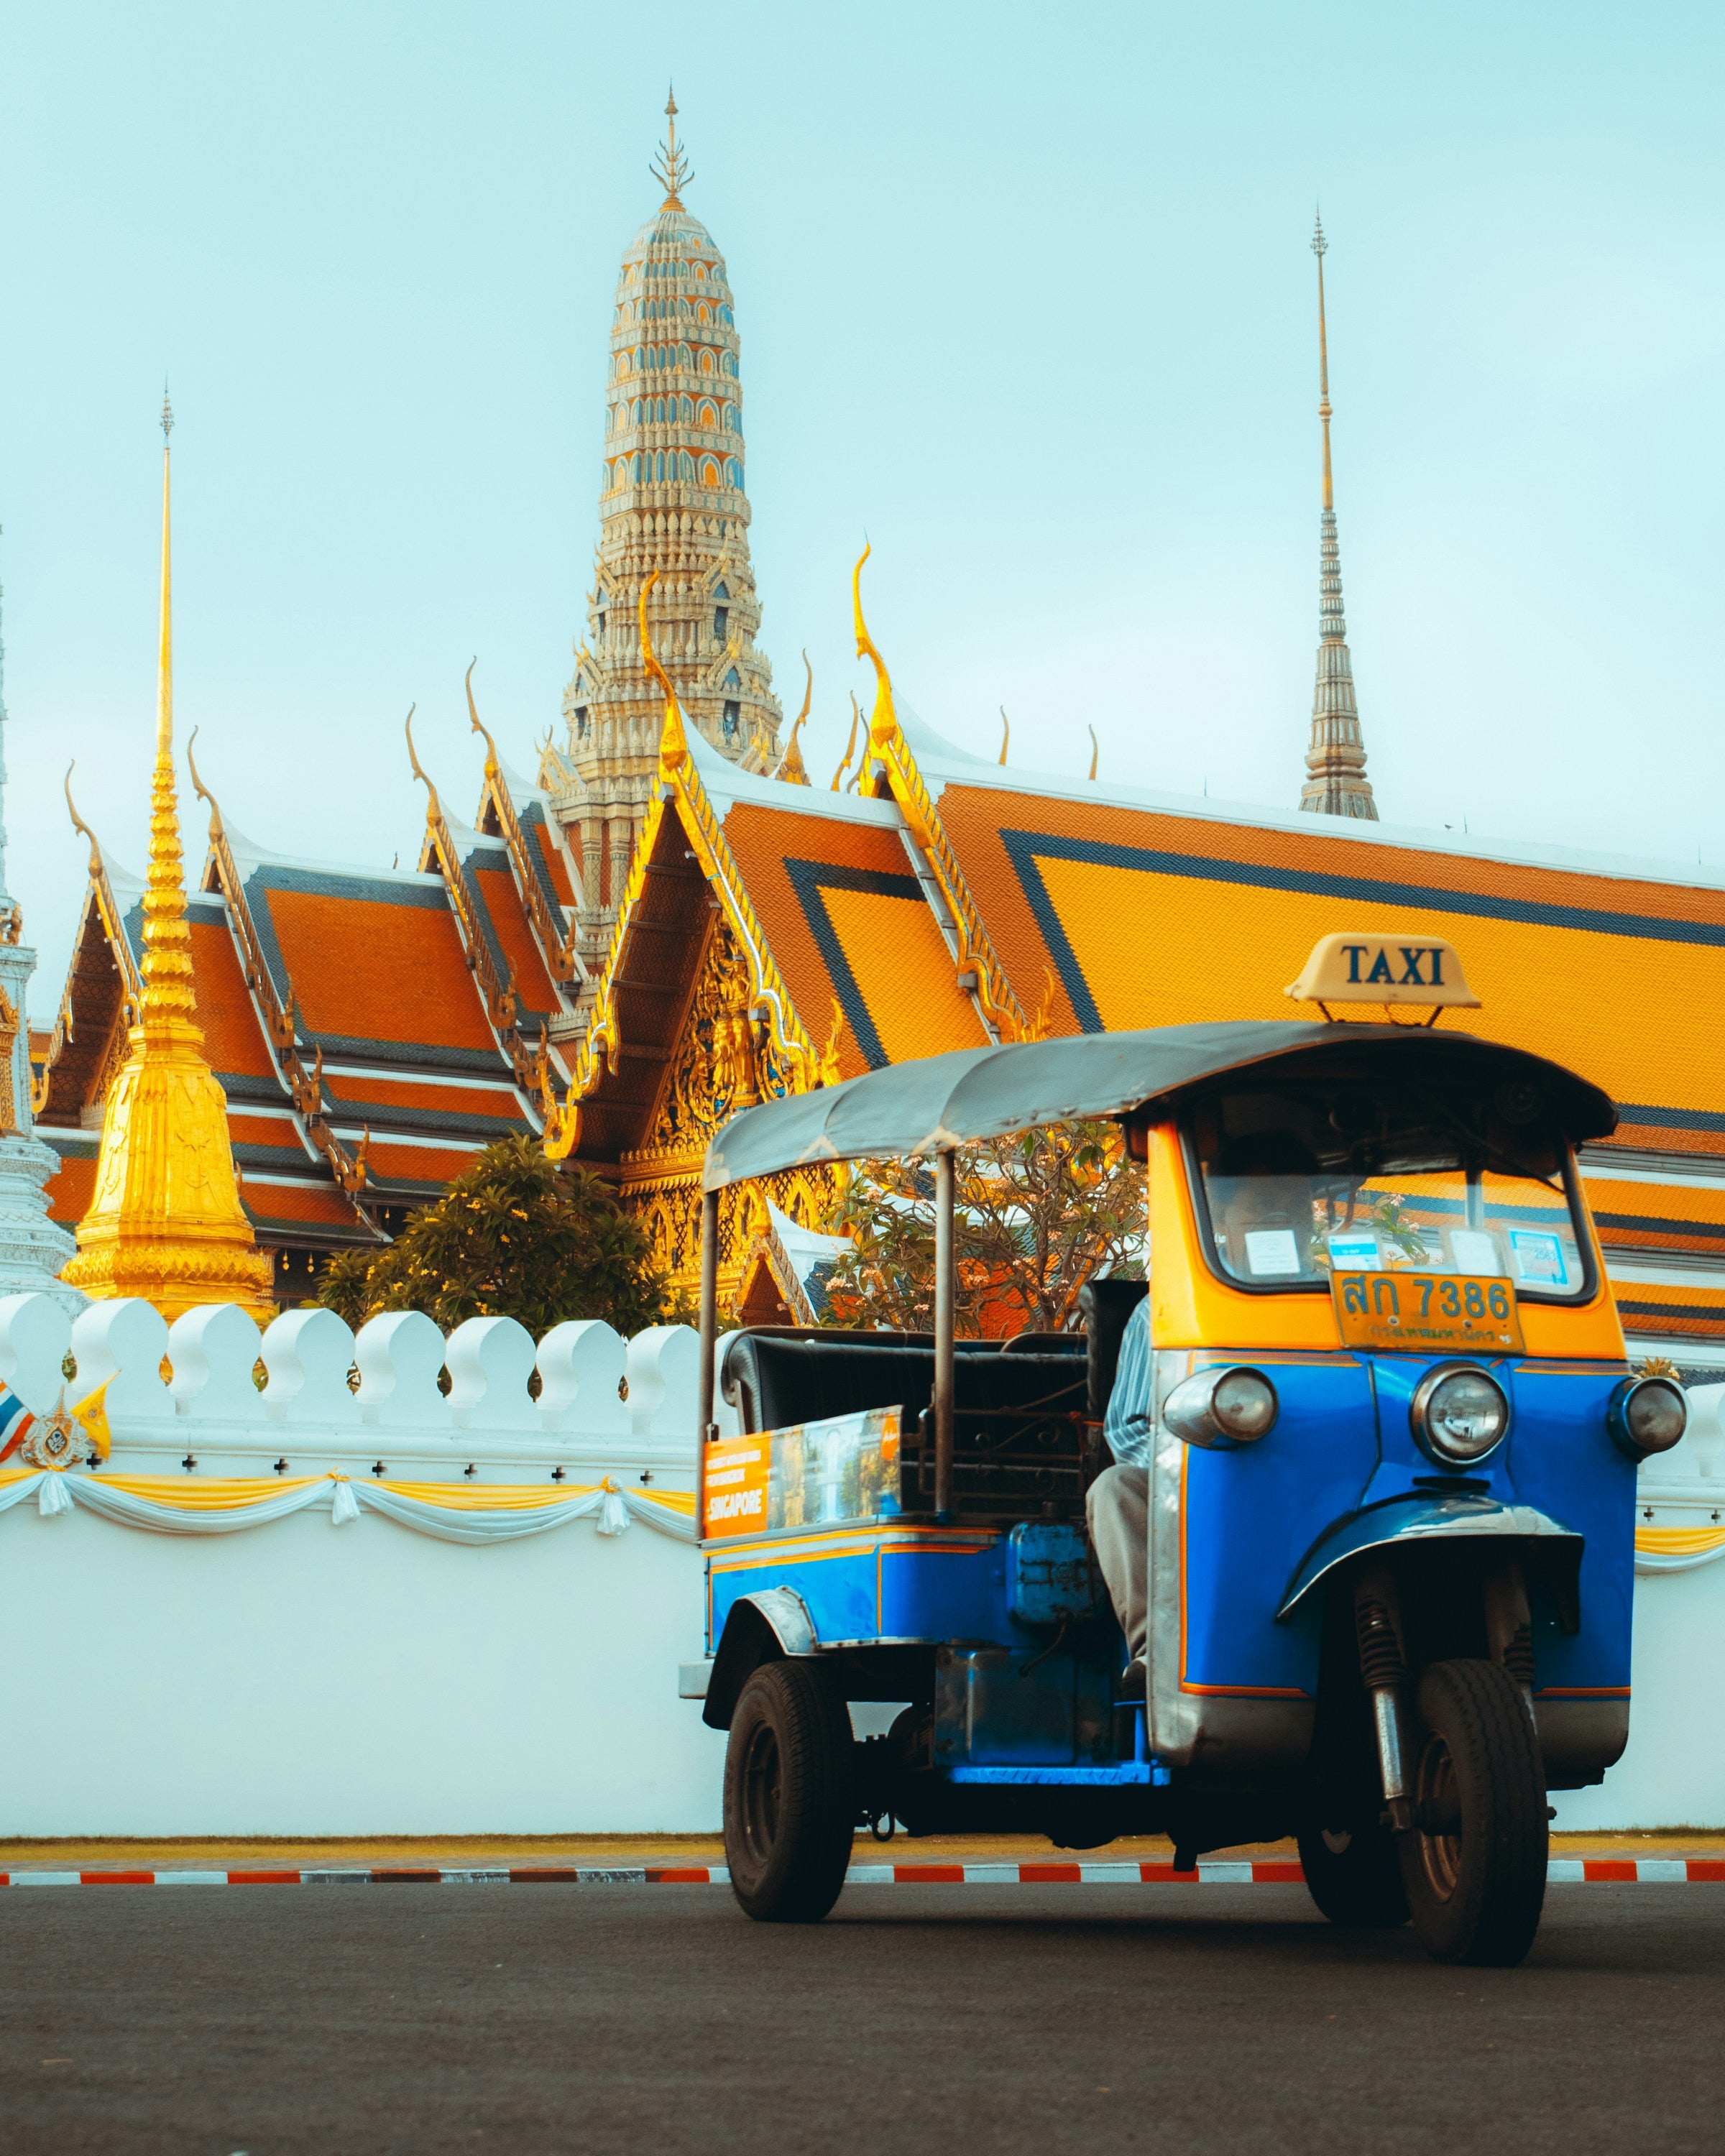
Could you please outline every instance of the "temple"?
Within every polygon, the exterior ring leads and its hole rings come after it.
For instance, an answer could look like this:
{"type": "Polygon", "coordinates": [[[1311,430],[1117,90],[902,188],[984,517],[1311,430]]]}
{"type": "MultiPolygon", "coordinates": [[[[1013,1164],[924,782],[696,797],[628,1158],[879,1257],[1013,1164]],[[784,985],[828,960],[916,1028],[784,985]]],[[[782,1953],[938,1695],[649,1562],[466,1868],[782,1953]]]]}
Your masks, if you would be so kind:
{"type": "Polygon", "coordinates": [[[575,671],[564,696],[565,751],[547,747],[540,775],[566,834],[579,882],[577,946],[590,963],[603,954],[647,810],[659,747],[659,711],[635,634],[638,593],[652,581],[654,639],[689,720],[722,756],[759,770],[777,762],[782,711],[771,690],[771,667],[754,641],[762,619],[749,554],[739,341],[725,260],[704,227],[684,207],[680,195],[691,177],[676,137],[675,96],[667,100],[668,135],[654,174],[665,189],[660,207],[624,252],[614,307],[600,503],[601,526],[585,639],[577,643],[575,671]]]}
{"type": "MultiPolygon", "coordinates": [[[[1715,1376],[1725,1367],[1725,1132],[1712,1033],[1725,983],[1725,878],[1548,850],[1489,845],[1375,820],[1345,641],[1331,470],[1322,231],[1317,234],[1323,470],[1322,634],[1306,793],[1287,814],[1101,783],[1093,752],[1068,773],[1031,774],[957,749],[904,706],[866,619],[860,562],[850,593],[856,646],[872,685],[836,772],[811,774],[773,696],[748,549],[735,310],[721,256],[680,199],[689,178],[670,109],[659,210],[625,249],[615,305],[595,582],[565,706],[566,739],[521,777],[486,729],[470,670],[470,823],[418,758],[409,716],[403,751],[426,790],[414,867],[340,866],[273,852],[237,830],[193,763],[210,833],[202,876],[184,902],[185,949],[208,1064],[222,1089],[240,1200],[280,1304],[308,1297],[330,1253],[380,1245],[495,1137],[525,1131],[612,1181],[678,1281],[694,1279],[700,1163],[709,1137],[737,1107],[905,1060],[1046,1030],[1096,1030],[1292,1014],[1283,989],[1320,934],[1388,923],[1455,942],[1484,1000],[1477,1029],[1579,1066],[1613,1091],[1623,1124],[1582,1162],[1626,1326],[1636,1347],[1715,1376]]],[[[36,1056],[35,1112],[61,1163],[51,1188],[56,1219],[74,1225],[90,1213],[101,1131],[144,991],[149,891],[91,838],[90,881],[59,1023],[36,1056]]],[[[832,1174],[815,1164],[737,1195],[722,1216],[722,1293],[751,1322],[814,1322],[834,1257],[832,1174]]]]}
{"type": "MultiPolygon", "coordinates": [[[[1457,944],[1485,1004],[1469,1029],[1578,1065],[1612,1092],[1624,1120],[1612,1141],[1588,1147],[1581,1166],[1630,1341],[1716,1378],[1725,1364],[1725,1119],[1714,1090],[1711,983],[1725,988],[1725,880],[1610,859],[1455,841],[1450,835],[1100,785],[1093,776],[1018,773],[957,749],[901,707],[863,613],[860,562],[852,594],[857,644],[876,680],[853,792],[844,765],[827,789],[738,769],[681,721],[666,683],[657,784],[564,1103],[547,1103],[547,1145],[615,1178],[679,1277],[693,1275],[699,1164],[706,1140],[736,1107],[906,1059],[1046,1029],[1084,1032],[1292,1014],[1285,987],[1319,935],[1351,925],[1392,922],[1457,944]],[[1691,1014],[1681,1029],[1632,1023],[1632,1014],[1676,1007],[1691,1014]]],[[[807,1322],[829,1188],[819,1166],[788,1173],[721,1215],[721,1276],[740,1316],[752,1322],[807,1322]]]]}

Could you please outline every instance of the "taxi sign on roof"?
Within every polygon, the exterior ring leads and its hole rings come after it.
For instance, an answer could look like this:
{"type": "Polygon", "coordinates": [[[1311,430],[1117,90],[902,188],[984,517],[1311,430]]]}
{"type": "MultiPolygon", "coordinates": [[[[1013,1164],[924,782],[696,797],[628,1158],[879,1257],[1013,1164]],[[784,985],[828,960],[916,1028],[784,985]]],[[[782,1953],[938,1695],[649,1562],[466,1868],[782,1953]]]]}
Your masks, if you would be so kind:
{"type": "Polygon", "coordinates": [[[1315,946],[1299,978],[1284,991],[1291,998],[1326,1005],[1334,1004],[1412,1004],[1435,1009],[1448,1007],[1480,1008],[1480,999],[1470,990],[1458,952],[1450,942],[1398,932],[1372,933],[1343,932],[1323,937],[1315,946]]]}

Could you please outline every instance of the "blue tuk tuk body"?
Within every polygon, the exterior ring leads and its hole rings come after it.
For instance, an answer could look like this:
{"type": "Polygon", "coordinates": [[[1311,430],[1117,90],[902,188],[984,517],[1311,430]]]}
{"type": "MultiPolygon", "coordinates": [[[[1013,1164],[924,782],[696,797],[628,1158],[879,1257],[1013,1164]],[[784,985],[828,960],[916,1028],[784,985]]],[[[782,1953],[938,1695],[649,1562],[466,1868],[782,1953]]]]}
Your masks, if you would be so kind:
{"type": "MultiPolygon", "coordinates": [[[[830,1802],[855,1821],[896,1820],[913,1833],[1036,1830],[1068,1847],[1165,1830],[1183,1866],[1202,1850],[1297,1834],[1311,1891],[1338,1922],[1415,1922],[1430,1951],[1453,1960],[1518,1960],[1531,1941],[1543,1890],[1547,1790],[1599,1781],[1628,1738],[1636,1461],[1681,1434],[1681,1394],[1667,1378],[1632,1375],[1573,1163],[1573,1143],[1612,1127],[1610,1103],[1568,1071],[1482,1041],[1396,1027],[1239,1026],[1105,1036],[947,1058],[940,1101],[899,1106],[940,1168],[945,1143],[1066,1115],[1116,1113],[1149,1168],[1150,1284],[1093,1283],[1085,1335],[955,1342],[948,1296],[932,1336],[753,1330],[730,1337],[719,1376],[742,1432],[702,1446],[709,1662],[705,1719],[732,1731],[726,1830],[739,1897],[756,1916],[820,1915],[843,1881],[834,1825],[822,1860],[789,1841],[786,1722],[834,1751],[830,1802]],[[1325,1273],[1255,1280],[1238,1257],[1242,1241],[1283,1273],[1306,1261],[1285,1227],[1240,1229],[1226,1210],[1266,1122],[1311,1112],[1312,1131],[1390,1130],[1404,1098],[1472,1162],[1449,1198],[1432,1177],[1336,1218],[1325,1273]],[[1147,1291],[1151,1303],[1147,1674],[1133,1672],[1086,1533],[1086,1490],[1110,1464],[1101,1435],[1122,1326],[1147,1291]],[[1545,1270],[1518,1292],[1507,1258],[1489,1278],[1461,1278],[1461,1255],[1537,1244],[1545,1270]],[[1218,1403],[1237,1375],[1271,1401],[1269,1424],[1230,1437],[1218,1403]],[[1400,1242],[1352,1286],[1338,1269],[1359,1251],[1362,1218],[1400,1242]],[[850,1707],[896,1702],[891,1733],[852,1744],[850,1707]],[[1501,1789],[1481,1781],[1486,1756],[1511,1758],[1501,1789]],[[1407,1265],[1409,1249],[1453,1267],[1446,1278],[1407,1265]],[[1427,1306],[1461,1306],[1485,1316],[1428,1322],[1427,1306]],[[1057,1050],[1091,1059],[1055,1084],[1057,1050]],[[1433,1400],[1472,1402],[1438,1429],[1433,1400]]],[[[829,1158],[888,1150],[895,1070],[783,1111],[819,1129],[829,1158]]],[[[768,1143],[759,1109],[716,1141],[708,1186],[822,1153],[803,1128],[768,1143]]],[[[1377,1137],[1355,1149],[1368,1165],[1394,1147],[1377,1137]]]]}
{"type": "MultiPolygon", "coordinates": [[[[916,1650],[930,1659],[936,1717],[928,1775],[957,1787],[1168,1789],[1194,1766],[1296,1771],[1310,1746],[1323,1641],[1324,1579],[1357,1552],[1392,1536],[1404,1549],[1469,1523],[1511,1537],[1532,1516],[1570,1531],[1531,1593],[1535,1701],[1553,1788],[1598,1780],[1627,1739],[1635,1467],[1607,1435],[1608,1408],[1625,1373],[1623,1362],[1551,1363],[1507,1357],[1486,1364],[1512,1401],[1512,1436],[1462,1488],[1435,1470],[1411,1438],[1406,1408],[1416,1385],[1442,1358],[1343,1353],[1253,1359],[1274,1377],[1281,1407],[1273,1443],[1226,1452],[1168,1442],[1154,1465],[1151,1599],[1158,1625],[1153,1743],[1145,1713],[1116,1716],[1111,1691],[1124,1653],[1077,1523],[1031,1517],[1004,1525],[947,1526],[889,1513],[726,1538],[706,1544],[708,1653],[717,1654],[735,1610],[770,1608],[784,1650],[844,1656],[855,1698],[899,1696],[907,1658],[895,1655],[869,1691],[869,1650],[916,1650]],[[1172,1651],[1170,1680],[1156,1684],[1164,1641],[1172,1651]],[[1083,1642],[1047,1651],[1063,1626],[1083,1642]]],[[[1142,1831],[1162,1824],[1168,1805],[1147,1805],[1142,1831]]],[[[963,1818],[949,1799],[937,1810],[943,1828],[963,1818]]]]}

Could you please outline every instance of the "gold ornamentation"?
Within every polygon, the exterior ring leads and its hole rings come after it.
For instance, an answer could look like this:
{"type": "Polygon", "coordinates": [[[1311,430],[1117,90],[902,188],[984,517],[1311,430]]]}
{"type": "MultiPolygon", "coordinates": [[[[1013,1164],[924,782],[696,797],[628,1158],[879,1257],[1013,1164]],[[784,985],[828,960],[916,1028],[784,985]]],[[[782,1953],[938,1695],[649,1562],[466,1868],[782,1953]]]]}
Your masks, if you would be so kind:
{"type": "MultiPolygon", "coordinates": [[[[107,1091],[94,1198],[77,1231],[80,1249],[61,1276],[95,1298],[136,1294],[151,1301],[170,1320],[203,1302],[234,1301],[264,1323],[274,1315],[272,1261],[258,1250],[238,1191],[228,1127],[225,1096],[203,1054],[195,1004],[172,753],[169,465],[165,441],[157,724],[139,1009],[128,1034],[126,1058],[107,1091]]],[[[164,403],[164,434],[172,424],[164,403]]]]}
{"type": "Polygon", "coordinates": [[[585,975],[575,948],[577,928],[573,919],[560,926],[547,898],[501,769],[495,740],[478,715],[470,681],[476,658],[469,665],[465,685],[472,730],[483,737],[487,751],[485,774],[486,787],[524,903],[537,933],[542,954],[553,978],[564,984],[585,975]]]}
{"type": "Polygon", "coordinates": [[[434,784],[419,764],[410,730],[415,704],[406,716],[406,736],[413,774],[424,784],[428,793],[427,835],[421,861],[422,871],[435,866],[441,876],[450,907],[455,915],[467,957],[481,991],[490,1023],[504,1053],[510,1058],[516,1082],[525,1091],[533,1086],[536,1051],[521,1034],[517,1024],[519,1000],[511,969],[506,979],[501,977],[460,868],[459,855],[434,784]]]}
{"type": "Polygon", "coordinates": [[[977,973],[977,998],[986,1024],[1004,1040],[1019,1039],[1026,1020],[983,925],[981,915],[896,719],[890,675],[868,632],[860,603],[860,572],[871,550],[866,547],[853,573],[854,623],[858,656],[870,659],[876,675],[876,696],[870,718],[867,754],[879,761],[889,791],[910,828],[913,841],[927,858],[950,911],[959,944],[959,968],[977,973]]]}
{"type": "Polygon", "coordinates": [[[298,1014],[290,975],[286,978],[285,999],[279,1000],[215,798],[201,782],[188,740],[187,756],[195,791],[210,810],[209,841],[218,881],[244,956],[245,983],[258,1002],[279,1070],[304,1120],[306,1134],[325,1159],[341,1188],[351,1194],[365,1188],[367,1179],[362,1152],[353,1153],[331,1132],[324,1110],[321,1048],[310,1070],[298,1050],[298,1014]]]}
{"type": "Polygon", "coordinates": [[[833,1086],[841,1082],[839,1050],[845,1023],[845,1014],[839,1000],[835,994],[832,998],[832,1026],[819,1059],[819,1082],[824,1086],[833,1086]]]}
{"type": "Polygon", "coordinates": [[[14,1133],[18,1131],[18,1105],[14,1091],[14,1053],[20,1023],[18,1009],[3,989],[0,988],[0,1132],[14,1133]]]}
{"type": "Polygon", "coordinates": [[[803,652],[806,676],[805,694],[802,706],[793,725],[784,752],[768,775],[786,783],[809,786],[809,781],[798,744],[798,735],[809,714],[812,699],[812,670],[805,649],[803,652]]]}
{"type": "Polygon", "coordinates": [[[1003,738],[998,762],[1000,767],[1004,767],[1008,762],[1010,732],[1009,722],[1003,704],[999,710],[1003,723],[1003,738]]]}
{"type": "Polygon", "coordinates": [[[830,790],[836,793],[841,790],[841,783],[850,766],[861,721],[860,709],[854,691],[850,697],[853,715],[851,726],[844,757],[832,779],[830,790]]]}
{"type": "Polygon", "coordinates": [[[678,815],[692,853],[717,901],[747,973],[749,1014],[759,1022],[753,1045],[757,1097],[777,1097],[811,1088],[819,1080],[819,1055],[795,1012],[733,855],[698,777],[673,687],[654,653],[646,621],[646,595],[656,578],[656,571],[644,583],[638,611],[644,665],[664,694],[665,711],[658,787],[635,847],[587,1033],[579,1047],[565,1100],[547,1120],[543,1148],[552,1160],[567,1158],[578,1141],[578,1102],[593,1091],[620,1045],[616,993],[622,958],[665,814],[678,815]]]}
{"type": "Polygon", "coordinates": [[[644,1152],[685,1159],[698,1156],[731,1115],[761,1098],[757,1051],[748,1016],[748,972],[729,924],[721,918],[714,923],[680,1037],[677,1055],[666,1075],[644,1152]]]}

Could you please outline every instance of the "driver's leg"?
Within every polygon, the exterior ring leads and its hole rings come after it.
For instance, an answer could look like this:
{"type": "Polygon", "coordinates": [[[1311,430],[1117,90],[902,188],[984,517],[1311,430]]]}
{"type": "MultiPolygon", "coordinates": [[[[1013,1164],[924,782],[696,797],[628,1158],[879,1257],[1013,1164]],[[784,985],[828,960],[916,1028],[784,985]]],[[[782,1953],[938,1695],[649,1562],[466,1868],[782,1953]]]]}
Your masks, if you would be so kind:
{"type": "Polygon", "coordinates": [[[1105,1471],[1091,1486],[1086,1503],[1088,1529],[1118,1621],[1125,1635],[1131,1663],[1147,1662],[1147,1611],[1148,1470],[1140,1466],[1117,1466],[1105,1471]]]}

